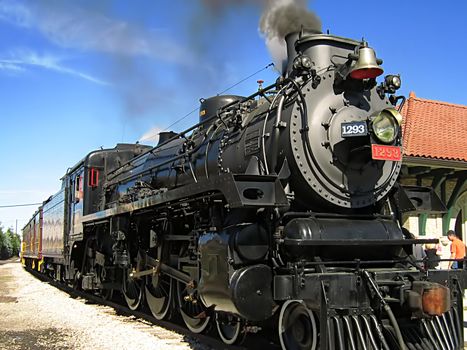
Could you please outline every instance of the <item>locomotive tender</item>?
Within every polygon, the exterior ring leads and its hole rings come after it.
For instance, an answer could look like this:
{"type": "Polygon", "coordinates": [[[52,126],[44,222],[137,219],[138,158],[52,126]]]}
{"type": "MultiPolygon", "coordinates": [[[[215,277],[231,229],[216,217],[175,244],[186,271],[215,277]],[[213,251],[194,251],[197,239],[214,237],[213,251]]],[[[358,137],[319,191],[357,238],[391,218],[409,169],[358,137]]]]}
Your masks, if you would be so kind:
{"type": "Polygon", "coordinates": [[[282,349],[461,349],[463,345],[462,286],[466,278],[463,270],[425,270],[412,254],[413,246],[434,240],[415,240],[401,225],[401,213],[419,208],[427,210],[437,199],[424,189],[405,189],[397,182],[401,166],[401,117],[397,107],[402,98],[394,94],[400,86],[400,77],[388,74],[380,85],[375,80],[383,71],[373,49],[366,43],[303,29],[286,37],[288,56],[283,75],[273,84],[247,97],[224,95],[201,100],[199,123],[182,133],[164,132],[155,148],[139,145],[117,145],[114,149],[93,151],[65,174],[61,191],[46,201],[23,231],[26,242],[23,257],[25,263],[78,287],[111,298],[113,291],[121,291],[130,309],[137,309],[145,299],[153,315],[160,320],[178,312],[191,332],[203,332],[210,322],[215,322],[220,337],[227,345],[237,342],[248,333],[272,328],[282,349]]]}

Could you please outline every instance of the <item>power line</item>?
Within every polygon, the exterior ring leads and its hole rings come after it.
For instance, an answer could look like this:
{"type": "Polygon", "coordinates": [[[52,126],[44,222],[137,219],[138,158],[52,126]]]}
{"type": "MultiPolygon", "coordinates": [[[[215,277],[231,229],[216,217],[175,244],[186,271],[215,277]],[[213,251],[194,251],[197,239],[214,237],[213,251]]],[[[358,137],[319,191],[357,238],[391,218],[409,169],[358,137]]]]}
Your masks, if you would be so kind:
{"type": "Polygon", "coordinates": [[[230,90],[240,84],[249,79],[255,75],[267,69],[272,66],[274,66],[274,63],[269,63],[268,65],[261,69],[251,74],[233,85],[224,90],[217,94],[220,95],[230,90]]]}
{"type": "Polygon", "coordinates": [[[6,205],[0,205],[0,208],[7,208],[18,207],[33,206],[40,205],[43,203],[31,203],[27,204],[22,204],[6,205]]]}
{"type": "Polygon", "coordinates": [[[196,111],[197,111],[199,107],[198,106],[193,109],[193,110],[186,114],[182,117],[177,120],[164,129],[163,131],[165,131],[169,129],[173,126],[177,124],[192,114],[196,111]]]}
{"type": "MultiPolygon", "coordinates": [[[[267,69],[272,66],[274,66],[274,63],[269,63],[269,64],[253,73],[244,78],[231,86],[220,92],[216,95],[220,95],[228,91],[261,72],[267,69]]],[[[164,129],[162,130],[165,131],[169,129],[180,122],[185,119],[196,111],[198,110],[199,106],[196,106],[193,110],[189,112],[174,122],[164,129]]]]}

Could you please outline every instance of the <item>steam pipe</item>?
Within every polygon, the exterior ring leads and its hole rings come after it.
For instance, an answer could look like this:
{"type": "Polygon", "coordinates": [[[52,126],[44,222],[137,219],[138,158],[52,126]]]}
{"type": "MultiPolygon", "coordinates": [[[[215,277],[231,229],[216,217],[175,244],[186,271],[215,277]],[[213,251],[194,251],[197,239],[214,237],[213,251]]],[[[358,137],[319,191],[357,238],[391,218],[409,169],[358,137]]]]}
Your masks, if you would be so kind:
{"type": "Polygon", "coordinates": [[[269,170],[268,166],[267,161],[265,146],[265,136],[267,121],[269,118],[270,113],[278,97],[286,87],[286,85],[284,85],[278,92],[274,97],[272,101],[269,106],[268,110],[264,119],[262,132],[261,139],[261,144],[263,160],[264,165],[266,174],[269,174],[269,170]]]}
{"type": "Polygon", "coordinates": [[[208,155],[211,143],[211,140],[216,132],[218,128],[219,127],[215,124],[211,124],[206,133],[207,139],[207,143],[205,149],[205,159],[204,164],[206,176],[206,179],[209,179],[208,162],[208,155]],[[212,130],[212,134],[210,136],[209,134],[214,127],[214,130],[212,130]]]}
{"type": "Polygon", "coordinates": [[[275,170],[277,163],[278,149],[278,145],[280,134],[280,125],[283,106],[285,100],[285,96],[281,94],[276,112],[276,119],[274,127],[274,134],[272,140],[271,139],[272,145],[271,167],[271,171],[275,172],[275,170]]]}
{"type": "Polygon", "coordinates": [[[270,113],[272,108],[275,103],[277,98],[282,90],[280,90],[276,96],[275,96],[270,104],[267,112],[264,119],[262,132],[261,139],[262,156],[263,160],[265,174],[269,174],[269,170],[267,162],[266,150],[265,145],[265,137],[267,121],[269,118],[270,113]]]}
{"type": "Polygon", "coordinates": [[[189,163],[189,167],[191,171],[193,178],[196,184],[197,182],[198,184],[198,181],[195,173],[193,168],[191,160],[189,160],[188,163],[189,163]]]}

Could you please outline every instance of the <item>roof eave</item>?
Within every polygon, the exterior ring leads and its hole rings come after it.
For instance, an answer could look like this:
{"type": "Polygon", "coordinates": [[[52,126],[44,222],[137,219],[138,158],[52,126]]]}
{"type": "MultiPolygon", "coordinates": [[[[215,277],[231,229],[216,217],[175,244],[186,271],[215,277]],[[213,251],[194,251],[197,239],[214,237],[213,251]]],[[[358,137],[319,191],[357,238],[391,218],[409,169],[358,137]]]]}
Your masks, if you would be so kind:
{"type": "Polygon", "coordinates": [[[403,156],[403,161],[406,165],[421,166],[427,166],[441,168],[451,168],[456,169],[463,170],[467,169],[467,161],[440,159],[423,157],[413,156],[403,156]]]}

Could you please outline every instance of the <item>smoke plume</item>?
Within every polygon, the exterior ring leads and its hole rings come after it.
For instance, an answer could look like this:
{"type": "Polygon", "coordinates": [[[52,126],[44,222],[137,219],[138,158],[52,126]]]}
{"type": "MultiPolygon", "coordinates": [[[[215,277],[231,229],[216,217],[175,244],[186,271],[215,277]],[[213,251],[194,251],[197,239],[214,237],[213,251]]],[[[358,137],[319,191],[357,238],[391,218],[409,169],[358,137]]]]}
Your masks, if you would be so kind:
{"type": "Polygon", "coordinates": [[[285,36],[290,33],[300,31],[302,28],[321,31],[321,22],[317,15],[307,9],[305,0],[269,0],[266,4],[259,23],[259,30],[264,37],[268,48],[275,64],[278,69],[284,68],[284,63],[287,59],[286,46],[284,40],[285,36]]]}

